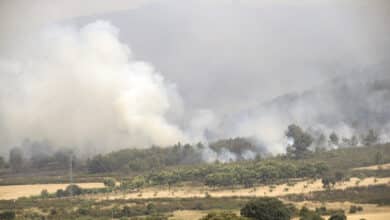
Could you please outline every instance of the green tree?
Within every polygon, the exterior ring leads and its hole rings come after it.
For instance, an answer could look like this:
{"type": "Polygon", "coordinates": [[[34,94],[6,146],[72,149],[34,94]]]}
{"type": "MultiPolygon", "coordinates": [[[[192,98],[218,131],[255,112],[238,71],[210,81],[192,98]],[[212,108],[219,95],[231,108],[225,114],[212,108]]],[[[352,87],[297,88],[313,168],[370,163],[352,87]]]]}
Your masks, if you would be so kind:
{"type": "Polygon", "coordinates": [[[290,125],[289,125],[287,130],[285,134],[289,138],[293,139],[293,143],[289,149],[289,153],[290,153],[297,159],[303,158],[308,152],[308,147],[312,144],[313,140],[312,136],[309,134],[305,132],[298,126],[294,124],[290,125]]]}
{"type": "Polygon", "coordinates": [[[115,179],[111,178],[106,178],[103,180],[103,184],[108,188],[114,188],[116,184],[116,183],[115,179]]]}
{"type": "Polygon", "coordinates": [[[63,197],[67,196],[67,193],[62,189],[58,189],[56,192],[56,197],[60,198],[63,197]]]}
{"type": "Polygon", "coordinates": [[[75,184],[71,184],[70,186],[69,184],[65,190],[66,195],[80,195],[82,194],[82,190],[80,186],[79,188],[79,186],[75,184]]]}
{"type": "Polygon", "coordinates": [[[14,211],[3,211],[5,212],[0,212],[0,219],[3,220],[11,220],[15,219],[16,215],[14,211]]]}
{"type": "Polygon", "coordinates": [[[251,201],[246,204],[241,210],[240,212],[242,216],[257,220],[289,220],[291,217],[291,213],[289,209],[279,200],[275,198],[265,197],[261,198],[259,198],[251,201]]]}
{"type": "Polygon", "coordinates": [[[9,163],[12,170],[16,172],[20,172],[22,170],[24,162],[24,159],[22,150],[19,148],[14,148],[10,150],[9,163]]]}
{"type": "Polygon", "coordinates": [[[5,160],[1,155],[0,158],[0,169],[8,167],[7,166],[7,165],[5,160]]]}
{"type": "Polygon", "coordinates": [[[41,197],[44,198],[48,198],[49,196],[48,190],[46,189],[45,189],[41,191],[41,197]]]}
{"type": "Polygon", "coordinates": [[[350,142],[351,146],[357,146],[359,144],[359,140],[358,140],[357,136],[353,135],[351,138],[350,142]]]}
{"type": "Polygon", "coordinates": [[[378,165],[383,163],[383,154],[381,152],[377,152],[375,155],[375,164],[377,164],[378,165]]]}
{"type": "Polygon", "coordinates": [[[332,132],[329,137],[330,142],[334,145],[338,146],[339,144],[339,139],[338,135],[334,132],[332,132]]]}
{"type": "Polygon", "coordinates": [[[336,182],[335,177],[333,176],[325,176],[327,177],[323,177],[322,180],[323,188],[325,188],[329,190],[332,187],[330,186],[334,186],[336,182]]]}
{"type": "Polygon", "coordinates": [[[329,219],[330,220],[346,220],[347,218],[345,214],[340,212],[338,213],[336,213],[330,216],[329,219]]]}
{"type": "Polygon", "coordinates": [[[345,174],[343,172],[339,171],[338,171],[334,173],[335,180],[336,182],[340,182],[344,180],[345,178],[345,174]]]}
{"type": "Polygon", "coordinates": [[[378,134],[375,130],[371,129],[370,129],[366,135],[364,136],[363,140],[363,144],[367,146],[371,146],[377,143],[379,139],[379,135],[378,134]]]}
{"type": "Polygon", "coordinates": [[[87,163],[87,168],[89,173],[97,173],[108,172],[112,171],[111,167],[111,163],[107,160],[102,155],[98,155],[88,160],[87,163]]]}
{"type": "Polygon", "coordinates": [[[314,211],[309,210],[309,209],[304,206],[305,207],[302,207],[299,213],[300,217],[300,220],[324,220],[319,214],[314,211]]]}

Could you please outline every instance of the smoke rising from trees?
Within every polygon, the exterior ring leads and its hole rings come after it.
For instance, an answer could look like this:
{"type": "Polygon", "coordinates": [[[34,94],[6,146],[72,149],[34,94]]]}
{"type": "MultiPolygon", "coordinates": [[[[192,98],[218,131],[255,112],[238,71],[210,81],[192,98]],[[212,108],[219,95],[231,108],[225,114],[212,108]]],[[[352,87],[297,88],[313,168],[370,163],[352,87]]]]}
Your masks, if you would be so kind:
{"type": "MultiPolygon", "coordinates": [[[[95,22],[96,18],[88,13],[83,17],[59,22],[66,23],[44,28],[43,32],[34,33],[29,30],[23,37],[18,36],[17,46],[0,52],[0,153],[7,154],[11,147],[23,145],[27,139],[59,148],[75,148],[89,155],[129,147],[145,148],[153,145],[166,146],[181,142],[195,143],[240,136],[252,138],[259,149],[275,153],[283,152],[292,140],[285,136],[286,127],[294,122],[314,138],[313,144],[336,148],[348,142],[364,142],[369,129],[374,129],[380,141],[387,142],[390,128],[388,54],[390,44],[388,38],[389,29],[383,25],[388,19],[388,3],[379,0],[369,4],[329,3],[273,3],[260,4],[244,2],[228,3],[203,1],[183,2],[173,0],[163,4],[154,2],[132,11],[102,15],[99,11],[99,16],[108,21],[95,22]],[[338,142],[328,142],[333,131],[338,137],[338,142]]],[[[219,153],[205,149],[205,158],[234,158],[230,151],[219,153]]],[[[247,158],[254,158],[252,152],[246,152],[247,158]]]]}

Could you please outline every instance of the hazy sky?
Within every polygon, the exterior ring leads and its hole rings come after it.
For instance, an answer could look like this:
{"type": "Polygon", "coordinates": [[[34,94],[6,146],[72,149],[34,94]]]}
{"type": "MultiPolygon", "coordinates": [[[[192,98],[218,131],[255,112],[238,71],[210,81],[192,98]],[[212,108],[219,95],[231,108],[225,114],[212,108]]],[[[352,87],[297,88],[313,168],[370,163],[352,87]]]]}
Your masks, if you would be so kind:
{"type": "MultiPolygon", "coordinates": [[[[83,75],[81,70],[96,71],[98,76],[106,67],[111,71],[120,67],[131,73],[138,68],[138,60],[147,62],[147,68],[139,71],[149,86],[140,88],[139,93],[147,92],[151,100],[157,99],[160,104],[145,115],[143,111],[154,104],[152,100],[138,109],[129,109],[136,115],[142,112],[142,120],[151,115],[162,125],[134,130],[132,136],[140,136],[162,128],[168,128],[166,137],[173,137],[166,144],[178,137],[188,138],[188,130],[197,137],[200,130],[211,127],[227,115],[289,92],[303,91],[317,86],[332,78],[347,75],[351,77],[354,71],[388,62],[390,47],[390,3],[386,0],[284,0],[251,1],[247,0],[109,0],[69,0],[65,1],[51,0],[0,0],[0,79],[2,111],[11,111],[11,105],[38,108],[33,99],[44,100],[42,91],[34,90],[38,85],[28,77],[22,78],[5,75],[13,69],[22,72],[24,76],[32,76],[25,70],[42,71],[41,58],[50,56],[43,72],[40,80],[46,83],[61,83],[60,88],[70,89],[56,77],[45,72],[54,71],[66,61],[70,53],[79,58],[66,67],[83,68],[75,70],[75,76],[83,75]],[[22,96],[31,98],[34,105],[14,103],[8,94],[19,90],[18,86],[33,91],[34,96],[22,96]],[[50,32],[47,45],[41,40],[34,46],[34,36],[42,29],[50,32]],[[110,55],[119,57],[121,62],[110,59],[107,66],[104,59],[93,56],[92,51],[98,54],[103,51],[110,55]],[[13,60],[20,52],[25,55],[14,64],[13,60]],[[20,45],[30,41],[29,51],[20,45]],[[70,52],[64,57],[64,50],[70,52]],[[121,58],[129,58],[126,62],[121,58]]],[[[121,85],[121,75],[110,81],[106,81],[101,87],[97,78],[93,83],[100,86],[87,91],[102,93],[104,88],[121,85]]],[[[117,94],[105,95],[104,104],[114,97],[123,101],[122,89],[117,94]]],[[[160,139],[148,136],[145,143],[154,144],[160,139]]],[[[4,128],[8,132],[18,138],[19,128],[15,130],[4,128]]],[[[114,110],[110,109],[105,116],[111,123],[114,110]]],[[[128,114],[126,119],[130,124],[139,123],[133,116],[129,119],[128,114]]],[[[0,114],[0,119],[10,124],[15,122],[7,121],[7,114],[0,114]]],[[[84,134],[92,138],[105,130],[84,134]]],[[[45,114],[54,114],[56,119],[61,118],[56,109],[45,114]]],[[[86,110],[90,111],[99,100],[94,100],[86,110]]],[[[32,110],[21,115],[38,115],[32,110]]],[[[74,118],[84,117],[79,110],[74,118]]],[[[85,103],[83,98],[71,104],[85,103]]],[[[132,98],[126,99],[124,103],[134,103],[132,98]]],[[[29,133],[28,129],[23,128],[22,136],[29,133]]],[[[66,82],[72,85],[71,79],[65,78],[66,82]]],[[[66,72],[62,68],[57,75],[66,72]]],[[[131,79],[131,84],[140,81],[131,79]]],[[[112,126],[121,131],[119,125],[112,126]]],[[[12,117],[20,118],[16,113],[12,117]]],[[[2,134],[7,140],[8,134],[2,134]]]]}
{"type": "Polygon", "coordinates": [[[187,104],[196,107],[209,108],[223,112],[268,99],[290,91],[300,91],[314,86],[336,75],[342,74],[350,70],[382,62],[389,48],[389,29],[386,25],[390,15],[388,5],[379,1],[231,1],[174,1],[154,1],[137,9],[78,19],[74,19],[81,24],[87,23],[96,19],[104,19],[110,21],[120,29],[120,38],[132,48],[136,56],[151,62],[166,77],[177,85],[187,104]]]}
{"type": "Polygon", "coordinates": [[[31,30],[39,26],[59,22],[85,24],[100,19],[109,21],[120,30],[120,39],[131,47],[136,57],[150,62],[168,79],[176,84],[188,105],[222,110],[236,108],[238,102],[244,104],[277,96],[285,92],[311,87],[341,72],[356,66],[381,62],[389,44],[387,23],[389,16],[389,4],[384,1],[346,0],[294,1],[272,0],[264,1],[235,0],[193,1],[167,0],[117,0],[113,1],[93,0],[88,1],[18,0],[2,0],[0,4],[0,27],[4,44],[6,38],[16,38],[15,33],[31,30]]]}

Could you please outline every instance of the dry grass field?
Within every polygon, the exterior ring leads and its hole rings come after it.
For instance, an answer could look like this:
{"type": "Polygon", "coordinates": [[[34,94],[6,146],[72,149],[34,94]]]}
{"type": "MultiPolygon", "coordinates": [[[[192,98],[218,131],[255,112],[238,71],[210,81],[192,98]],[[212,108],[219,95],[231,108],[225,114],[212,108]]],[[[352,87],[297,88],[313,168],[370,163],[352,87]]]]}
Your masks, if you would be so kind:
{"type": "MultiPolygon", "coordinates": [[[[386,206],[382,207],[370,204],[356,204],[348,202],[340,203],[341,202],[329,203],[324,204],[317,202],[303,202],[301,203],[293,203],[298,207],[296,208],[301,208],[303,205],[311,209],[314,209],[325,205],[329,209],[344,209],[348,213],[349,207],[353,205],[363,206],[363,211],[358,213],[353,214],[347,214],[348,220],[358,220],[362,219],[371,220],[390,220],[390,207],[386,206]]],[[[170,219],[171,220],[197,220],[201,218],[211,211],[182,210],[180,211],[175,211],[170,219]]],[[[235,214],[239,214],[239,210],[234,210],[235,214]]],[[[324,216],[325,219],[328,219],[329,216],[324,216]]],[[[300,218],[295,218],[292,220],[297,220],[300,218]]]]}
{"type": "Polygon", "coordinates": [[[342,209],[347,213],[348,219],[349,220],[358,220],[362,219],[371,220],[389,220],[390,218],[390,206],[378,206],[374,204],[359,204],[348,202],[331,202],[327,203],[315,202],[301,202],[297,203],[293,204],[298,208],[305,206],[313,210],[320,207],[324,206],[328,209],[342,209]],[[363,207],[363,211],[352,214],[349,214],[349,209],[352,205],[359,206],[363,207]]]}
{"type": "MultiPolygon", "coordinates": [[[[97,199],[116,199],[121,198],[132,199],[165,198],[180,198],[203,197],[207,194],[213,197],[251,196],[282,196],[292,194],[297,194],[301,193],[305,194],[318,191],[323,191],[321,180],[308,180],[297,182],[293,185],[282,184],[278,185],[271,185],[259,186],[252,188],[226,189],[215,189],[207,187],[172,187],[169,189],[166,187],[154,187],[142,189],[138,192],[135,192],[124,194],[119,193],[106,195],[88,195],[88,197],[93,197],[97,199]]],[[[41,191],[45,189],[52,193],[59,189],[65,189],[69,184],[34,184],[32,185],[18,185],[0,186],[0,199],[16,199],[21,197],[25,197],[39,195],[41,191]]],[[[390,178],[366,178],[361,180],[357,178],[351,178],[350,180],[342,183],[337,183],[334,188],[337,189],[345,189],[349,187],[360,186],[364,186],[386,184],[390,184],[390,178]]],[[[83,188],[101,188],[105,186],[101,183],[79,183],[78,185],[83,188]]]]}
{"type": "Polygon", "coordinates": [[[352,170],[390,170],[390,163],[385,164],[371,166],[361,167],[355,168],[352,170]]]}
{"type": "MultiPolygon", "coordinates": [[[[31,196],[38,195],[40,194],[42,190],[46,189],[49,193],[53,193],[57,191],[59,189],[64,189],[69,185],[67,184],[34,184],[32,185],[18,185],[0,186],[0,200],[15,199],[22,197],[27,197],[31,196]]],[[[101,188],[105,186],[101,183],[80,183],[76,184],[83,188],[101,188]]]]}
{"type": "MultiPolygon", "coordinates": [[[[282,196],[292,194],[298,194],[302,193],[305,194],[313,192],[325,190],[322,185],[321,180],[308,180],[298,182],[291,186],[284,184],[269,186],[258,186],[254,188],[226,189],[215,189],[207,187],[172,187],[169,189],[166,187],[146,188],[136,192],[125,194],[117,194],[105,195],[103,199],[118,199],[123,198],[128,199],[147,198],[181,198],[204,197],[207,192],[210,196],[215,197],[250,196],[282,196]]],[[[386,178],[366,178],[364,179],[352,178],[348,181],[341,183],[337,183],[334,188],[337,189],[345,189],[349,187],[375,185],[386,184],[390,184],[390,177],[386,178]]]]}

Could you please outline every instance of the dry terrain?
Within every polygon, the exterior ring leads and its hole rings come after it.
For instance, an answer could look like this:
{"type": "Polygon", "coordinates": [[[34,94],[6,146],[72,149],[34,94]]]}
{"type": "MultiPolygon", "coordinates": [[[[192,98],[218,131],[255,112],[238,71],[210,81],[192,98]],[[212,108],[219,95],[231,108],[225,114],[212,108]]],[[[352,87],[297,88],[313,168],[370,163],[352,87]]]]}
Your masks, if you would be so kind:
{"type": "Polygon", "coordinates": [[[361,167],[355,168],[352,170],[390,170],[390,163],[385,164],[371,166],[361,167]]]}
{"type": "MultiPolygon", "coordinates": [[[[325,205],[329,209],[344,209],[346,213],[348,213],[348,211],[351,205],[357,205],[363,207],[363,211],[354,214],[346,214],[349,220],[358,220],[362,219],[371,220],[390,220],[390,207],[388,206],[382,207],[370,204],[357,204],[346,202],[342,203],[338,202],[330,203],[325,203],[327,204],[316,202],[303,202],[294,204],[300,209],[303,205],[311,209],[314,209],[325,205]]],[[[180,210],[182,211],[175,211],[170,219],[171,220],[197,220],[201,218],[211,211],[180,210]]],[[[239,214],[239,210],[234,210],[235,214],[239,214]]],[[[292,220],[297,220],[300,218],[295,218],[292,220]]],[[[327,219],[328,219],[328,216],[323,216],[327,219]]]]}
{"type": "MultiPolygon", "coordinates": [[[[64,189],[69,185],[67,184],[35,184],[31,185],[18,185],[0,186],[0,200],[11,199],[16,199],[22,197],[27,197],[31,196],[38,195],[40,194],[42,190],[46,189],[49,193],[53,193],[57,191],[59,189],[64,189]]],[[[80,183],[76,184],[83,188],[101,188],[105,186],[101,183],[80,183]]]]}
{"type": "MultiPolygon", "coordinates": [[[[298,182],[293,185],[282,184],[269,186],[269,185],[253,187],[254,188],[224,189],[217,189],[206,187],[172,187],[169,189],[166,187],[156,187],[146,188],[139,191],[125,194],[120,193],[105,195],[96,195],[97,199],[113,199],[124,198],[129,199],[144,198],[181,198],[202,197],[206,196],[206,192],[213,197],[249,196],[282,196],[290,194],[309,193],[319,191],[323,191],[321,180],[307,180],[298,182]]],[[[15,199],[21,197],[25,197],[39,195],[42,190],[45,189],[52,193],[59,189],[65,189],[68,184],[35,184],[31,185],[18,185],[0,186],[0,199],[15,199]]],[[[349,187],[385,184],[390,184],[390,177],[386,178],[366,178],[361,180],[356,178],[352,178],[348,181],[336,184],[335,189],[344,189],[349,187]]],[[[78,185],[83,188],[100,188],[105,186],[101,183],[79,183],[78,185]]],[[[96,197],[93,195],[89,197],[96,197]]]]}
{"type": "MultiPolygon", "coordinates": [[[[207,193],[213,197],[251,196],[282,196],[290,194],[298,194],[302,193],[305,194],[318,191],[324,191],[321,180],[313,180],[301,181],[289,186],[287,184],[283,184],[270,186],[258,186],[253,188],[227,189],[215,189],[207,187],[172,187],[169,189],[166,187],[146,188],[139,191],[125,194],[118,193],[118,194],[105,195],[104,199],[116,199],[123,198],[129,199],[144,198],[181,198],[204,197],[207,193]]],[[[390,177],[385,178],[366,178],[364,179],[352,178],[348,181],[336,184],[334,188],[337,189],[345,189],[349,187],[375,185],[386,184],[390,184],[390,177]]],[[[102,199],[100,195],[100,199],[102,199]]]]}

